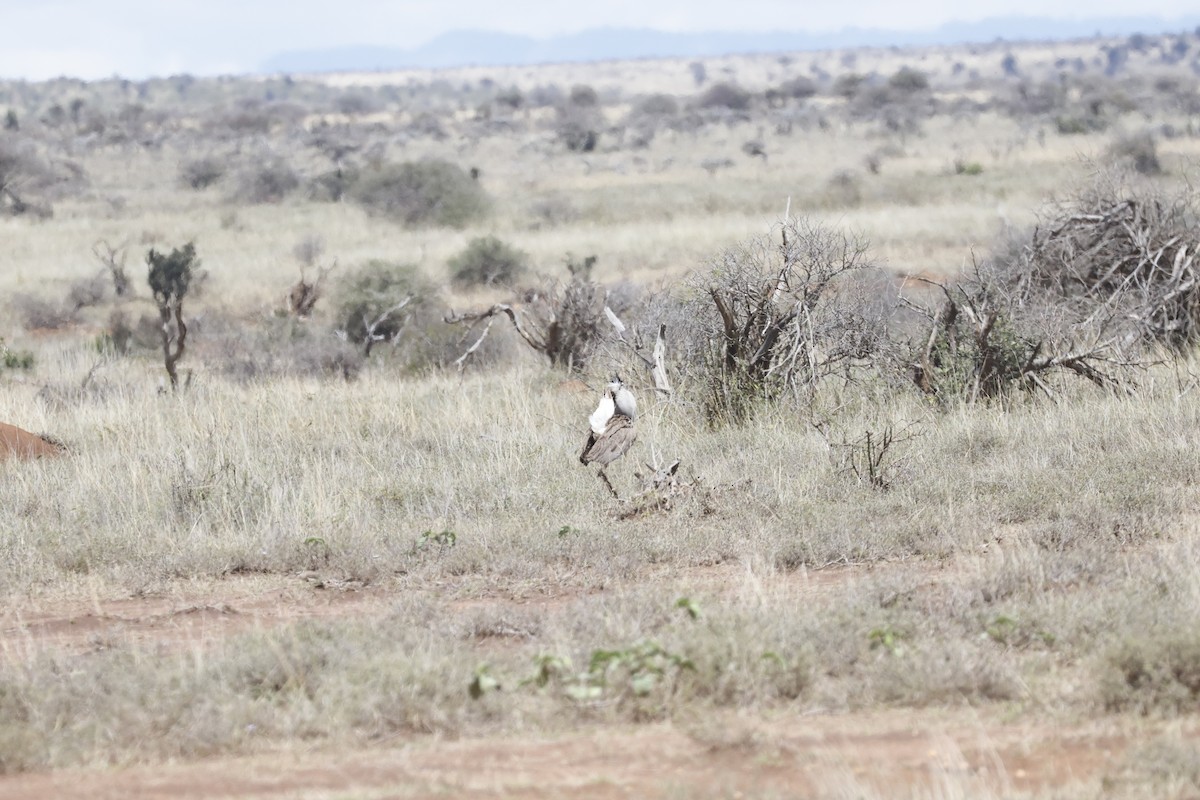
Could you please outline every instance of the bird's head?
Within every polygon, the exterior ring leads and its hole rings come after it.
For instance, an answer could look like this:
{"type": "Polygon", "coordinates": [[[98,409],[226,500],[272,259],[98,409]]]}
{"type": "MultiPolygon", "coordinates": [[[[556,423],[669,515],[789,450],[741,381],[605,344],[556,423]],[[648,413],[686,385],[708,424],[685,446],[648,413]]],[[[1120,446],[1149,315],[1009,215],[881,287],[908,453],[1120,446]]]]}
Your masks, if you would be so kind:
{"type": "Polygon", "coordinates": [[[614,373],[610,381],[607,386],[607,388],[614,392],[620,390],[624,385],[624,384],[619,374],[614,373]]]}

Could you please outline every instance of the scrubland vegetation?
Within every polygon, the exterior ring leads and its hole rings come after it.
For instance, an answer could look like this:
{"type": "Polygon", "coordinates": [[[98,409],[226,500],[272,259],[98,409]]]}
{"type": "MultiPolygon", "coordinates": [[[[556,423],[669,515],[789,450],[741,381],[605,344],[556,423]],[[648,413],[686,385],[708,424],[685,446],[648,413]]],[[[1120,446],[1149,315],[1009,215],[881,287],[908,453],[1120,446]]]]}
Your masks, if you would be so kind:
{"type": "MultiPolygon", "coordinates": [[[[9,606],[0,675],[0,772],[143,762],[437,736],[559,735],[585,728],[751,715],[762,720],[930,707],[1061,726],[1100,720],[1122,736],[1111,764],[1053,784],[1054,796],[1189,796],[1200,789],[1194,746],[1200,687],[1198,319],[1200,35],[1187,33],[1082,42],[831,53],[433,73],[0,84],[1,421],[49,433],[70,449],[63,459],[0,462],[0,590],[9,606]],[[378,612],[229,632],[190,650],[101,630],[80,653],[40,637],[24,615],[124,598],[155,598],[245,584],[309,594],[378,593],[378,612]],[[638,445],[609,471],[621,501],[575,461],[599,387],[617,370],[639,395],[638,445]]],[[[964,778],[946,796],[1013,796],[1003,785],[964,778]]]]}

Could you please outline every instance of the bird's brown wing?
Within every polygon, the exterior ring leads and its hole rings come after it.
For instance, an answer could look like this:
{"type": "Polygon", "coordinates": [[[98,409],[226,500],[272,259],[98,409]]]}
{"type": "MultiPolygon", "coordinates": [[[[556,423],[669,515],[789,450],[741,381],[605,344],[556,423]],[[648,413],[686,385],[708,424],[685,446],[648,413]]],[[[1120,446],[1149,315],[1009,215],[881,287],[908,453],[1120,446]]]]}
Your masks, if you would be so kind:
{"type": "Polygon", "coordinates": [[[580,454],[579,459],[581,463],[585,465],[590,463],[589,454],[596,442],[597,434],[589,429],[587,440],[580,454]]]}
{"type": "Polygon", "coordinates": [[[608,421],[602,434],[598,436],[591,432],[583,451],[580,456],[580,461],[585,464],[597,463],[603,467],[623,456],[634,443],[636,436],[632,420],[625,416],[617,414],[608,421]]]}

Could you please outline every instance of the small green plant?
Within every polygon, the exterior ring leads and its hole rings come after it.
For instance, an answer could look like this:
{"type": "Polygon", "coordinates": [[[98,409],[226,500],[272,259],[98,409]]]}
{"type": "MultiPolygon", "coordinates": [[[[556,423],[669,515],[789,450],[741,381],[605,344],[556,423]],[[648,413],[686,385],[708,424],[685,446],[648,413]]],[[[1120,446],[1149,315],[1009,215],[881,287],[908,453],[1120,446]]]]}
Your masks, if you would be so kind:
{"type": "Polygon", "coordinates": [[[695,620],[699,619],[701,615],[701,610],[699,605],[694,599],[686,597],[680,597],[675,604],[676,608],[682,609],[686,612],[690,619],[695,620]]]}
{"type": "Polygon", "coordinates": [[[30,351],[16,351],[3,347],[3,343],[0,341],[0,347],[3,351],[3,365],[6,369],[29,370],[33,368],[35,361],[34,354],[30,351]]]}
{"type": "Polygon", "coordinates": [[[978,162],[968,162],[961,159],[957,159],[954,164],[954,168],[955,174],[959,175],[976,176],[982,174],[984,170],[982,164],[978,162]]]}
{"type": "Polygon", "coordinates": [[[499,284],[511,285],[525,272],[528,256],[494,236],[472,238],[465,249],[450,259],[448,263],[453,283],[461,288],[499,284]]]}
{"type": "Polygon", "coordinates": [[[425,531],[418,539],[413,548],[413,553],[426,551],[436,546],[441,552],[451,549],[457,544],[457,536],[455,532],[450,530],[444,530],[439,532],[431,531],[425,531]]]}
{"type": "Polygon", "coordinates": [[[492,674],[490,666],[485,663],[476,667],[472,678],[468,685],[468,693],[471,698],[477,700],[487,694],[503,689],[500,680],[492,674]]]}
{"type": "Polygon", "coordinates": [[[889,623],[871,630],[868,634],[869,645],[871,650],[883,649],[893,656],[903,655],[904,649],[902,642],[906,637],[905,633],[890,625],[889,623]]]}

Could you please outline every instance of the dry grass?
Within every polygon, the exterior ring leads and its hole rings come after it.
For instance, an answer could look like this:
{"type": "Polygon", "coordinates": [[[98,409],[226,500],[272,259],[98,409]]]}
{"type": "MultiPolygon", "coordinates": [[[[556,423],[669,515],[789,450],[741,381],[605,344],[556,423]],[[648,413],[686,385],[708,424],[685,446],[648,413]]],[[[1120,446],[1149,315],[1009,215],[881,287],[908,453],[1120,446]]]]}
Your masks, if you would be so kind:
{"type": "MultiPolygon", "coordinates": [[[[1088,172],[1117,134],[1058,135],[1051,125],[998,112],[940,114],[903,134],[842,116],[826,92],[789,131],[753,117],[656,135],[645,149],[572,154],[548,143],[537,109],[519,112],[512,132],[475,138],[471,111],[455,106],[438,118],[455,134],[442,141],[402,129],[414,109],[378,112],[376,122],[404,132],[382,141],[383,154],[477,166],[494,213],[462,230],[400,227],[345,203],[313,203],[298,192],[277,204],[236,206],[225,193],[181,188],[177,168],[198,151],[186,137],[152,148],[83,148],[88,190],[56,200],[53,219],[5,218],[0,293],[61,307],[73,285],[100,272],[92,244],[128,242],[138,297],[119,304],[132,322],[151,309],[141,271],[145,250],[195,240],[207,278],[188,302],[190,387],[174,395],[158,391],[163,367],[145,346],[119,357],[102,340],[115,300],[81,310],[57,332],[23,324],[20,302],[0,306],[1,340],[36,359],[33,370],[0,370],[0,420],[61,438],[71,449],[63,460],[0,463],[0,597],[13,605],[169,595],[176,587],[253,574],[283,585],[365,586],[394,598],[387,614],[246,631],[188,651],[102,638],[82,657],[34,640],[6,648],[0,658],[0,772],[270,751],[309,741],[357,745],[396,736],[543,733],[658,721],[698,725],[724,715],[852,714],[888,708],[998,708],[1022,720],[1187,719],[1200,691],[1197,584],[1200,420],[1192,359],[1149,369],[1133,399],[1068,387],[1054,403],[1023,399],[942,410],[891,384],[822,385],[811,406],[783,403],[734,428],[707,426],[682,375],[676,400],[655,399],[646,376],[631,377],[641,403],[637,445],[610,473],[623,497],[637,496],[636,469],[681,459],[686,489],[670,510],[636,514],[575,461],[594,399],[497,331],[490,363],[462,374],[393,357],[383,345],[356,376],[342,369],[328,298],[307,323],[276,316],[300,270],[295,244],[319,235],[333,280],[374,259],[413,264],[438,285],[448,283],[447,261],[476,236],[494,235],[529,255],[533,271],[564,278],[566,257],[598,256],[596,278],[654,287],[676,281],[730,244],[764,232],[785,210],[864,234],[875,258],[899,274],[952,275],[1007,226],[1028,225],[1045,199],[1088,172]],[[887,459],[887,492],[855,479],[839,446],[889,426],[908,432],[887,459]],[[767,161],[741,152],[748,140],[761,141],[767,161]],[[705,161],[732,159],[709,176],[705,161]]],[[[686,62],[486,71],[499,85],[594,84],[617,122],[640,93],[695,91],[686,62]]],[[[1195,787],[1195,758],[1173,739],[1136,762],[1112,767],[1115,787],[1134,797],[1195,787]]],[[[919,55],[946,101],[1001,91],[969,71],[999,68],[999,45],[919,55]]],[[[775,58],[713,60],[708,71],[760,90],[810,68],[775,58]]],[[[1159,142],[1164,183],[1179,183],[1200,149],[1195,136],[1159,142]]],[[[919,797],[1014,796],[1012,786],[944,779],[919,797]]],[[[286,132],[269,139],[305,177],[329,166],[286,132]]],[[[912,53],[860,52],[852,69],[889,75],[912,53]]],[[[411,332],[429,352],[462,352],[452,333],[433,324],[411,332]]],[[[458,309],[506,297],[491,288],[441,296],[458,309]]],[[[585,382],[630,363],[627,354],[604,350],[585,382]]],[[[1022,48],[1022,69],[1047,72],[1053,52],[1022,48]]],[[[873,786],[850,778],[827,796],[872,796],[873,786]]],[[[322,77],[336,87],[417,76],[322,77]]],[[[851,69],[837,52],[811,59],[835,75],[851,69]]],[[[477,81],[485,73],[465,69],[447,77],[477,81]]],[[[1071,43],[1061,57],[1098,48],[1071,43]]],[[[242,151],[231,168],[258,157],[242,151]]]]}

